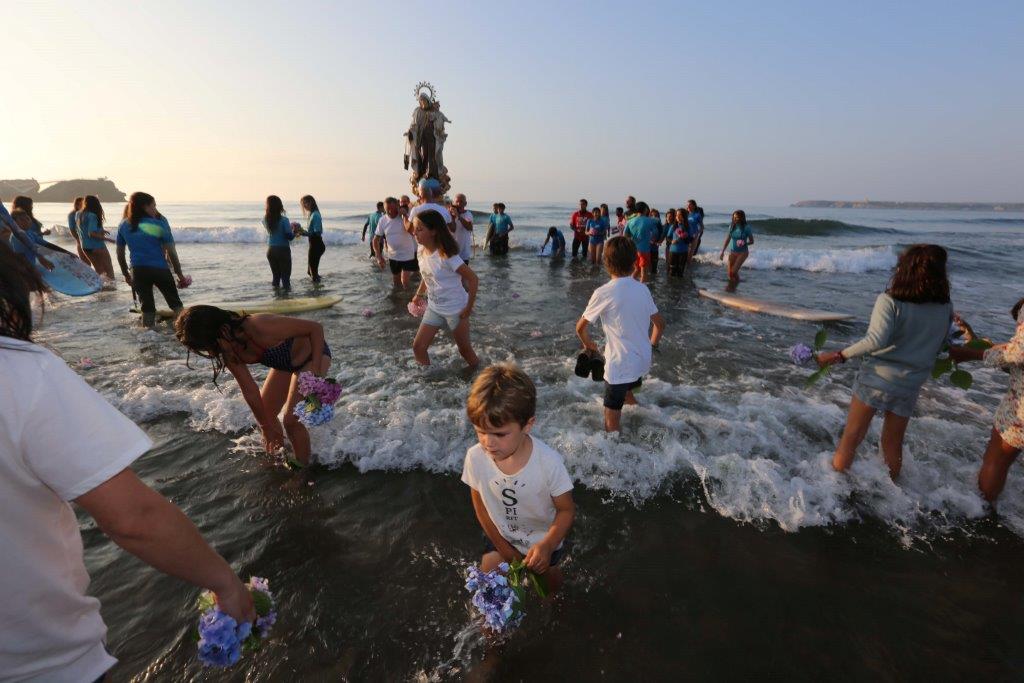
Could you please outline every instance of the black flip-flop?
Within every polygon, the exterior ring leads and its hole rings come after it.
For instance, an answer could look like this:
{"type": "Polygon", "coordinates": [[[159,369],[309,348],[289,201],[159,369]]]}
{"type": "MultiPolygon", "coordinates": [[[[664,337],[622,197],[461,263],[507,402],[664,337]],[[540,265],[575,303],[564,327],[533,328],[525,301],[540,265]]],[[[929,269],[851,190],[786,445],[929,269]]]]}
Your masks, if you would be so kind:
{"type": "Polygon", "coordinates": [[[604,379],[604,361],[601,357],[596,357],[591,360],[591,373],[593,381],[598,382],[602,382],[604,379]]]}
{"type": "Polygon", "coordinates": [[[584,352],[579,354],[574,371],[576,375],[582,378],[586,378],[590,375],[591,369],[591,358],[588,353],[584,352]]]}

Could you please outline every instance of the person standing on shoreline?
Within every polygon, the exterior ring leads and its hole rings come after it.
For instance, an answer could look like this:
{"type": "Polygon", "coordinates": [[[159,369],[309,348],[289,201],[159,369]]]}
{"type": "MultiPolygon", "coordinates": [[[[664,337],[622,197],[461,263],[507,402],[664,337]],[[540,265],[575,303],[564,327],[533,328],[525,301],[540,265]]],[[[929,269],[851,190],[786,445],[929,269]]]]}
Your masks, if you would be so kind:
{"type": "Polygon", "coordinates": [[[373,241],[373,245],[378,265],[382,270],[385,264],[384,249],[387,248],[388,263],[395,287],[407,288],[413,274],[419,272],[416,250],[416,242],[412,235],[411,225],[400,212],[398,200],[389,196],[384,202],[385,214],[378,222],[373,241]]]}
{"type": "Polygon", "coordinates": [[[262,222],[267,234],[267,259],[270,265],[272,273],[272,284],[275,289],[281,288],[285,290],[290,290],[290,278],[292,267],[290,244],[295,235],[285,213],[281,199],[275,195],[269,195],[266,200],[265,215],[262,222]]]}
{"type": "Polygon", "coordinates": [[[633,242],[635,249],[635,268],[632,276],[644,283],[648,282],[651,262],[650,257],[650,246],[654,238],[655,233],[658,228],[658,222],[649,215],[650,211],[645,202],[639,202],[635,204],[635,213],[627,222],[624,236],[633,242]]]}
{"type": "Polygon", "coordinates": [[[687,208],[690,238],[690,248],[686,263],[690,263],[699,250],[704,231],[704,210],[698,206],[694,199],[689,199],[687,203],[687,208]]]}
{"type": "Polygon", "coordinates": [[[587,223],[593,218],[592,214],[588,209],[588,201],[585,199],[579,199],[579,209],[571,214],[569,226],[573,233],[572,252],[572,258],[577,259],[581,246],[584,259],[587,257],[589,240],[587,233],[587,223]]]}
{"type": "Polygon", "coordinates": [[[494,205],[494,212],[489,219],[489,227],[485,242],[485,250],[489,244],[491,256],[509,254],[509,233],[515,228],[511,218],[505,212],[505,204],[499,202],[494,205]]]}
{"type": "Polygon", "coordinates": [[[468,264],[473,254],[473,213],[467,209],[467,198],[465,194],[458,193],[452,206],[452,210],[454,234],[460,249],[460,256],[464,262],[468,264]]]}
{"type": "Polygon", "coordinates": [[[105,216],[101,203],[98,197],[94,195],[89,195],[85,197],[82,210],[77,215],[78,231],[82,246],[86,252],[90,263],[98,274],[107,278],[111,284],[114,279],[114,274],[112,262],[106,246],[108,232],[103,227],[105,216]]]}
{"type": "Polygon", "coordinates": [[[4,538],[5,552],[0,555],[0,618],[5,626],[0,646],[0,678],[13,681],[98,681],[118,662],[107,651],[107,628],[100,613],[100,602],[86,593],[90,578],[84,563],[82,537],[72,503],[83,509],[110,540],[158,571],[214,592],[218,608],[241,624],[257,619],[251,594],[226,561],[208,545],[194,524],[173,504],[140,480],[130,466],[154,445],[148,436],[87,384],[61,358],[34,343],[30,292],[45,288],[37,273],[5,244],[0,244],[0,378],[0,495],[0,538],[4,538]]]}
{"type": "Polygon", "coordinates": [[[72,211],[67,215],[67,222],[70,233],[76,243],[76,249],[78,256],[82,261],[91,266],[88,256],[82,246],[81,240],[79,236],[77,222],[77,214],[82,209],[85,199],[83,195],[75,198],[72,211]]]}
{"type": "Polygon", "coordinates": [[[307,271],[314,284],[319,284],[322,280],[319,274],[319,261],[327,249],[323,240],[323,233],[322,218],[315,198],[311,195],[305,195],[299,201],[307,220],[307,225],[305,229],[299,228],[296,234],[308,236],[308,266],[307,271]]]}
{"type": "Polygon", "coordinates": [[[724,259],[725,249],[729,247],[729,257],[727,265],[728,275],[728,280],[734,284],[739,282],[739,271],[749,255],[749,247],[754,244],[754,238],[751,228],[748,226],[744,210],[735,210],[732,215],[732,221],[720,254],[720,260],[724,259]]]}

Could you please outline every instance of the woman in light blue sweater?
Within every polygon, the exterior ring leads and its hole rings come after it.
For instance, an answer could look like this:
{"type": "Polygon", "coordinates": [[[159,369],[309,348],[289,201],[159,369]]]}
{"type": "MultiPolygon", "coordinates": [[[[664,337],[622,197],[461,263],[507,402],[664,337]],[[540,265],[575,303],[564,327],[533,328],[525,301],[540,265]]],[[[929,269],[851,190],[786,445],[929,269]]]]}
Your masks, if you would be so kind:
{"type": "Polygon", "coordinates": [[[819,365],[831,365],[864,355],[854,388],[845,428],[833,458],[833,467],[840,472],[849,468],[876,412],[884,412],[881,442],[883,456],[894,480],[899,474],[902,462],[902,446],[909,419],[913,414],[920,389],[929,376],[937,356],[947,339],[953,312],[949,294],[950,287],[946,271],[947,251],[938,245],[913,245],[901,255],[887,290],[876,299],[868,330],[864,338],[841,351],[821,354],[818,358],[819,365]]]}

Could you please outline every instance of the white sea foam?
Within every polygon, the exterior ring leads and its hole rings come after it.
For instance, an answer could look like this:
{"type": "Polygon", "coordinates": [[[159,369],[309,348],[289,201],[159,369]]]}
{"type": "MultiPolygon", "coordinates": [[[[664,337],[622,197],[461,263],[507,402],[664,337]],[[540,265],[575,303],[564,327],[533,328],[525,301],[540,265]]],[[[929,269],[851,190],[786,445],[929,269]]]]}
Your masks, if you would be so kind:
{"type": "MultiPolygon", "coordinates": [[[[888,270],[894,267],[897,261],[897,256],[893,247],[868,247],[853,249],[796,249],[754,248],[743,267],[758,270],[779,270],[786,269],[833,273],[862,273],[871,271],[888,270]]],[[[715,265],[724,265],[724,261],[719,260],[717,253],[705,251],[695,257],[698,262],[715,265]]]]}
{"type": "MultiPolygon", "coordinates": [[[[988,513],[975,488],[979,452],[985,443],[988,412],[954,389],[933,384],[922,400],[922,417],[912,421],[907,435],[903,473],[898,483],[893,483],[877,451],[880,423],[876,420],[849,474],[833,472],[830,463],[833,445],[844,424],[849,390],[830,381],[807,393],[785,385],[774,394],[765,393],[759,379],[738,379],[742,392],[714,383],[693,387],[650,378],[637,396],[642,405],[625,410],[623,436],[608,436],[601,431],[600,385],[572,376],[570,365],[552,367],[549,358],[520,359],[526,371],[538,379],[540,412],[534,433],[562,453],[576,484],[639,503],[665,491],[678,481],[697,481],[707,507],[738,522],[775,525],[787,532],[872,518],[888,526],[906,544],[965,528],[967,522],[988,513]],[[944,406],[959,402],[969,422],[942,419],[944,406]]],[[[476,441],[463,409],[468,382],[452,380],[461,361],[450,345],[439,345],[431,369],[419,370],[409,357],[376,358],[374,362],[354,362],[338,372],[345,390],[332,423],[311,431],[314,452],[326,467],[349,462],[361,471],[418,469],[448,475],[460,473],[465,450],[476,441]],[[396,372],[408,381],[393,382],[396,372]]],[[[237,435],[240,450],[259,452],[252,416],[230,378],[218,393],[205,373],[187,370],[181,360],[171,360],[127,372],[109,400],[140,423],[171,414],[186,413],[191,428],[237,435]]],[[[1010,485],[999,504],[1003,521],[1016,534],[1024,536],[1024,487],[1010,485]]],[[[498,361],[509,352],[494,348],[477,350],[498,361]]],[[[982,370],[975,377],[985,386],[998,384],[982,370]]]]}
{"type": "MultiPolygon", "coordinates": [[[[173,227],[173,234],[176,242],[183,243],[216,244],[220,243],[229,244],[235,243],[244,244],[262,244],[266,243],[267,232],[261,227],[228,226],[230,227],[173,227]]],[[[356,244],[360,242],[360,235],[354,232],[343,230],[329,230],[324,230],[323,237],[325,244],[335,246],[356,244]]],[[[70,238],[70,234],[66,226],[54,225],[53,232],[62,237],[70,238]]],[[[303,238],[299,238],[292,244],[300,244],[304,242],[303,238]]]]}

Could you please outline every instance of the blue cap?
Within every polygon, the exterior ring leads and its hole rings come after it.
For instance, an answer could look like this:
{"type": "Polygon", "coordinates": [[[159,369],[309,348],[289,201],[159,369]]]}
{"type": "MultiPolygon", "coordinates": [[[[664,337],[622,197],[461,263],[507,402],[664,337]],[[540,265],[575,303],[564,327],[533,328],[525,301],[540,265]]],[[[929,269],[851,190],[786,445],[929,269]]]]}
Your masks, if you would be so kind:
{"type": "Polygon", "coordinates": [[[441,193],[441,184],[436,178],[424,178],[419,181],[419,187],[421,191],[428,190],[434,193],[441,193]]]}

